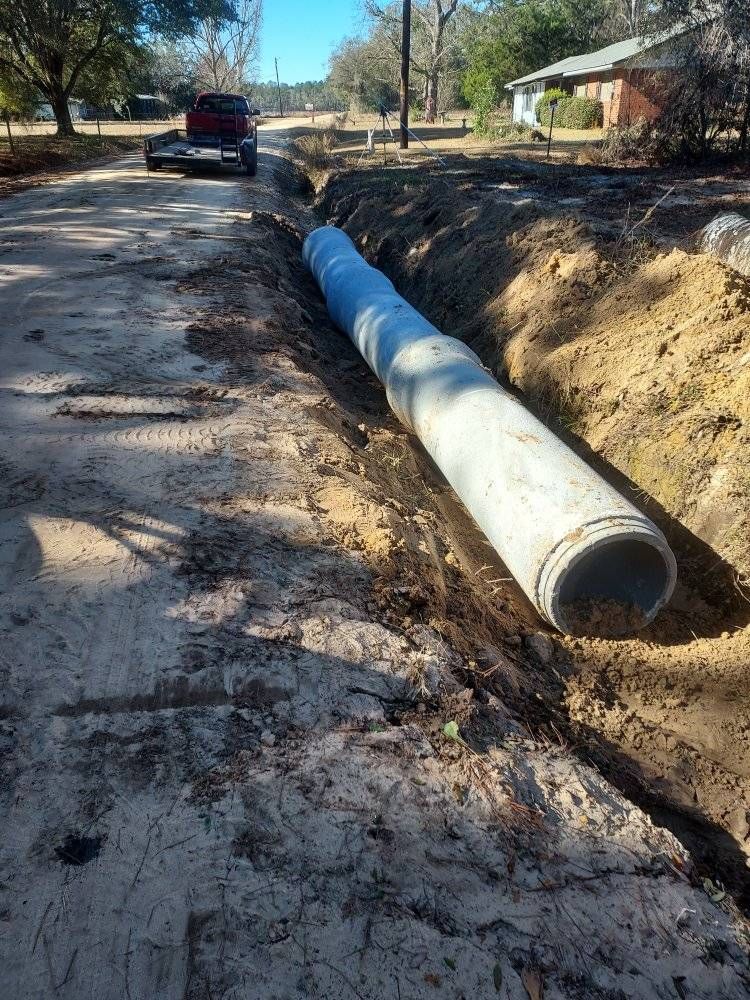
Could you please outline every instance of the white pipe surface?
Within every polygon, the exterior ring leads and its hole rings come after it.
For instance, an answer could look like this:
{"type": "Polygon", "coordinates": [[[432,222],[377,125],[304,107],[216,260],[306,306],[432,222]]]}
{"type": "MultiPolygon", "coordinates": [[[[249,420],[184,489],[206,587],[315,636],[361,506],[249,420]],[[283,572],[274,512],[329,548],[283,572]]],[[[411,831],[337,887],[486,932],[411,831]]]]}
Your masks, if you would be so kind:
{"type": "Polygon", "coordinates": [[[624,626],[613,625],[610,631],[630,631],[651,620],[672,594],[676,576],[676,561],[661,531],[563,443],[485,370],[476,354],[461,341],[443,335],[399,295],[388,278],[365,262],[348,236],[336,227],[322,227],[307,236],[302,256],[323,291],[332,320],[347,333],[385,388],[389,403],[401,421],[415,433],[538,611],[561,632],[589,631],[587,618],[606,609],[623,610],[624,626]]]}
{"type": "Polygon", "coordinates": [[[704,227],[699,238],[699,250],[712,255],[744,275],[750,276],[750,220],[736,213],[722,213],[704,227]]]}

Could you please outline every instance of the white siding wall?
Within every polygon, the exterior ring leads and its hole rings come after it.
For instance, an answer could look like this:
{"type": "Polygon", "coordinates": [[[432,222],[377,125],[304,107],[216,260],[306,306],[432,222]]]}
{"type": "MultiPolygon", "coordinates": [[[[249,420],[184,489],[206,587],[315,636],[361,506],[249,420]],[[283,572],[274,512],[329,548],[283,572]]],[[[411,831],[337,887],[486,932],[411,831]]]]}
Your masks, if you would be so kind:
{"type": "Polygon", "coordinates": [[[544,91],[544,83],[535,83],[528,85],[514,88],[513,97],[513,121],[527,124],[532,126],[536,124],[535,109],[537,101],[544,91]]]}

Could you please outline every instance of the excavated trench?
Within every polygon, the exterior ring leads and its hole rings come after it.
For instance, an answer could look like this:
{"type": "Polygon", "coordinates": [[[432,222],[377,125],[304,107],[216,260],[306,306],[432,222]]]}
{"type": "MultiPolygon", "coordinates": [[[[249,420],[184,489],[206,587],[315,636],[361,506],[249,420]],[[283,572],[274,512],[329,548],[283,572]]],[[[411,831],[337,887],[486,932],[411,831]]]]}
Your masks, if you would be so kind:
{"type": "MultiPolygon", "coordinates": [[[[200,1000],[207,996],[312,998],[601,997],[744,996],[750,981],[746,923],[715,881],[721,877],[741,901],[742,885],[729,864],[741,848],[711,816],[701,764],[719,759],[716,787],[743,760],[719,745],[696,752],[706,720],[679,703],[685,649],[675,640],[670,739],[655,778],[645,774],[665,716],[624,703],[648,691],[648,651],[670,651],[653,638],[597,644],[584,637],[571,643],[547,631],[419,447],[390,414],[382,391],[329,316],[300,258],[302,232],[316,223],[282,154],[287,136],[265,133],[257,178],[145,173],[135,160],[96,170],[8,203],[18,290],[4,337],[3,570],[8,599],[2,611],[3,849],[0,854],[4,978],[13,997],[118,1000],[124,995],[200,1000]],[[698,858],[613,786],[617,785],[690,843],[698,858]],[[59,225],[39,222],[40,202],[59,225]],[[702,795],[682,808],[679,790],[702,795]]],[[[727,734],[742,717],[724,662],[727,734]]],[[[695,704],[703,708],[716,658],[712,650],[695,704]]],[[[697,606],[689,622],[704,634],[697,606]]]]}
{"type": "MultiPolygon", "coordinates": [[[[401,293],[443,331],[466,340],[505,383],[515,387],[540,416],[663,529],[677,556],[681,579],[670,607],[647,630],[627,639],[567,638],[547,632],[491,553],[415,441],[403,434],[379,405],[378,419],[400,443],[398,461],[367,464],[367,477],[401,504],[446,512],[451,569],[409,565],[390,572],[408,577],[395,618],[439,624],[444,636],[472,667],[463,680],[470,686],[502,699],[527,726],[573,748],[691,848],[707,885],[725,886],[746,911],[750,905],[750,764],[746,752],[750,715],[745,678],[750,656],[749,609],[744,583],[747,572],[748,483],[743,479],[748,443],[745,383],[735,377],[750,341],[748,283],[706,258],[642,247],[636,259],[623,259],[621,248],[593,234],[589,223],[556,210],[542,199],[516,207],[495,204],[473,189],[393,170],[331,177],[317,199],[321,220],[344,227],[369,261],[386,272],[401,293]],[[709,499],[717,509],[705,515],[709,499]]],[[[358,408],[362,386],[379,397],[368,371],[361,369],[345,401],[358,408]]],[[[398,566],[410,549],[389,552],[382,564],[398,566]]]]}

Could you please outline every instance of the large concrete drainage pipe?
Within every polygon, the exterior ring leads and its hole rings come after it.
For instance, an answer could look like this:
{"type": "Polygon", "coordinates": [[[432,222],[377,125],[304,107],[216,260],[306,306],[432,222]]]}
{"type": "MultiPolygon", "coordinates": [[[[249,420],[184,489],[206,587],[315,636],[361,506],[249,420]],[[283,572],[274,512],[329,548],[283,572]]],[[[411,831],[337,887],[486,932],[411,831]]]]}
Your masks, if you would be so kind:
{"type": "Polygon", "coordinates": [[[701,232],[698,242],[698,248],[703,252],[713,255],[743,275],[750,276],[750,220],[736,213],[723,213],[714,218],[701,232]]]}
{"type": "Polygon", "coordinates": [[[649,623],[672,594],[676,576],[675,558],[659,529],[609,485],[484,370],[479,359],[464,343],[442,334],[398,295],[389,279],[364,261],[347,235],[335,227],[321,227],[307,237],[302,256],[323,291],[331,317],[349,336],[385,387],[389,403],[401,421],[415,433],[531,601],[546,620],[563,632],[580,633],[590,631],[623,634],[649,623]]]}

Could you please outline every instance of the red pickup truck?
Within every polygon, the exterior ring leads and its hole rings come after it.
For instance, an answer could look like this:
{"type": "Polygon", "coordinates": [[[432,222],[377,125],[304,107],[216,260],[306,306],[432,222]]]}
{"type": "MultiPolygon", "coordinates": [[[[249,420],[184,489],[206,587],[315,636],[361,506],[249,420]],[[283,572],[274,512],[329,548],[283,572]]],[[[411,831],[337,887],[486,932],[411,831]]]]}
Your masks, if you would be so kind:
{"type": "Polygon", "coordinates": [[[166,165],[193,168],[215,165],[233,164],[244,167],[249,175],[255,175],[257,170],[257,128],[256,119],[260,111],[250,109],[247,99],[241,95],[225,93],[203,92],[198,95],[193,109],[186,113],[186,130],[174,129],[146,137],[143,146],[148,169],[157,170],[166,165]]]}

